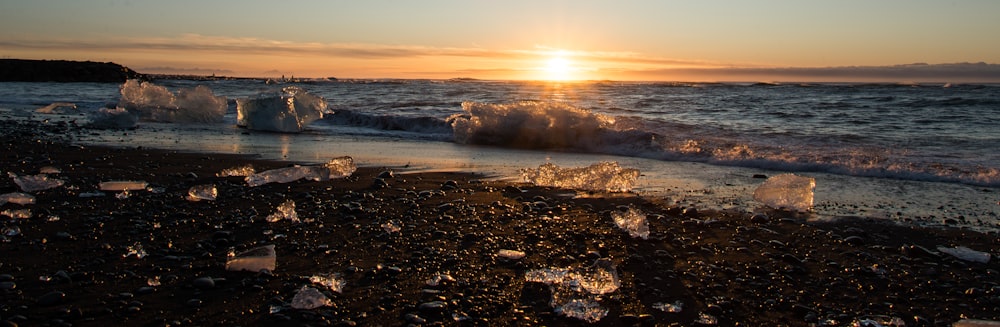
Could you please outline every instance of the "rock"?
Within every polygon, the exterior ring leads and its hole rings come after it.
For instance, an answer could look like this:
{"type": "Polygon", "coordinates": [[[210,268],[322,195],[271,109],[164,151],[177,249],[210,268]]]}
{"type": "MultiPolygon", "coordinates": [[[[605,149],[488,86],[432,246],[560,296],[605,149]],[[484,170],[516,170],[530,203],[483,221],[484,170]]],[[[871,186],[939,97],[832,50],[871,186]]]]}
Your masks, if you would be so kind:
{"type": "Polygon", "coordinates": [[[86,61],[44,60],[0,59],[0,81],[41,82],[88,82],[123,83],[128,79],[145,79],[145,76],[126,67],[113,63],[105,63],[86,61]]]}
{"type": "Polygon", "coordinates": [[[192,281],[192,285],[196,287],[196,288],[205,289],[214,288],[215,286],[215,282],[213,278],[209,277],[201,277],[197,278],[192,281]]]}

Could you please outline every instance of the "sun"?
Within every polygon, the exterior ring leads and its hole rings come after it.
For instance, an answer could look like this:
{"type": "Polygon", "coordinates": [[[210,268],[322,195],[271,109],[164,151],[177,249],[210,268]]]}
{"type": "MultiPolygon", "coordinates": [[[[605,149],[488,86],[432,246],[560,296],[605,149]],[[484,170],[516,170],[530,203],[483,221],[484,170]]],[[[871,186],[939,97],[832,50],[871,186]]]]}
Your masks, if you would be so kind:
{"type": "Polygon", "coordinates": [[[549,80],[562,81],[574,79],[573,73],[576,70],[572,61],[563,51],[552,53],[546,61],[543,67],[543,75],[544,79],[549,80]]]}

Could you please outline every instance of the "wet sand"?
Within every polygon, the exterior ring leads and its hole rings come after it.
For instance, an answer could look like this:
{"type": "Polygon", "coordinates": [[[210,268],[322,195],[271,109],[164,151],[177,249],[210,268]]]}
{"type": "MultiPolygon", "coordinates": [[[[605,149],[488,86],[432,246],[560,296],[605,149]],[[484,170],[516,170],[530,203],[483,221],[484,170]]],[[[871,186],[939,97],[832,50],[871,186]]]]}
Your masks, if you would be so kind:
{"type": "MultiPolygon", "coordinates": [[[[36,205],[3,204],[2,210],[30,210],[31,218],[2,217],[3,231],[20,230],[2,237],[0,245],[0,321],[7,325],[138,325],[142,326],[249,325],[580,325],[586,322],[560,314],[550,304],[567,302],[566,296],[592,302],[608,312],[596,325],[698,325],[799,326],[905,322],[906,326],[947,326],[964,318],[1000,320],[1000,264],[993,258],[987,264],[961,260],[937,250],[959,246],[998,255],[999,235],[957,228],[925,228],[865,218],[811,221],[798,214],[776,211],[753,215],[742,212],[712,211],[634,194],[581,193],[505,181],[470,173],[442,172],[406,173],[396,167],[380,167],[369,161],[349,178],[247,187],[242,177],[216,177],[220,170],[251,163],[258,170],[290,166],[290,162],[257,159],[251,156],[73,145],[71,134],[83,133],[70,124],[3,121],[2,171],[31,176],[47,165],[62,171],[49,176],[67,181],[62,187],[35,192],[36,205]],[[591,272],[598,266],[611,267],[618,285],[604,295],[567,291],[567,287],[527,281],[526,274],[541,271],[591,272]],[[273,244],[277,255],[276,268],[269,272],[226,271],[227,254],[273,244]],[[647,215],[650,232],[648,239],[634,238],[613,223],[613,213],[635,207],[647,215]],[[81,197],[96,191],[98,183],[112,180],[144,180],[154,191],[132,191],[127,198],[106,191],[104,196],[81,197]],[[331,303],[315,309],[292,309],[295,293],[308,284],[321,290],[331,303]],[[189,187],[214,183],[219,195],[215,201],[186,201],[189,187]],[[286,200],[293,200],[301,222],[266,220],[286,200]],[[309,276],[332,274],[344,281],[338,293],[310,282],[309,276]],[[523,259],[505,258],[500,249],[524,252],[523,259]],[[682,304],[679,312],[666,312],[664,304],[682,304]]],[[[9,177],[0,182],[0,193],[20,191],[9,177]]]]}

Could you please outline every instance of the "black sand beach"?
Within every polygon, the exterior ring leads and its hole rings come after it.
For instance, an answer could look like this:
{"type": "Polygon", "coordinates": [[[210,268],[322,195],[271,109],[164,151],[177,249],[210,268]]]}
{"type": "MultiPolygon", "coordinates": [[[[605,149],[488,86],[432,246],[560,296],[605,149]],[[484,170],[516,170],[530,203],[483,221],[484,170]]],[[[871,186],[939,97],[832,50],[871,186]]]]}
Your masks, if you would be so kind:
{"type": "MultiPolygon", "coordinates": [[[[805,215],[774,211],[764,215],[700,210],[628,194],[570,197],[578,192],[490,180],[487,176],[464,173],[409,173],[367,161],[350,178],[248,187],[241,177],[216,177],[222,169],[249,164],[259,171],[294,164],[243,156],[73,145],[73,136],[88,132],[71,125],[5,120],[2,125],[0,165],[4,174],[33,175],[46,165],[62,171],[49,176],[67,181],[62,187],[34,192],[35,205],[3,204],[2,211],[31,210],[28,218],[1,217],[5,234],[0,245],[0,323],[7,326],[79,326],[446,325],[587,325],[585,321],[560,315],[550,304],[554,292],[564,297],[565,289],[526,280],[527,273],[540,270],[584,272],[610,266],[621,286],[603,295],[574,295],[594,301],[609,312],[595,325],[844,326],[947,326],[962,319],[1000,320],[1000,266],[995,259],[982,263],[960,260],[937,249],[960,246],[997,255],[998,235],[954,228],[922,228],[863,218],[846,218],[831,222],[807,222],[805,215]],[[269,272],[226,271],[227,253],[274,244],[277,268],[269,272]],[[636,208],[648,215],[650,238],[632,238],[612,222],[612,212],[636,208]],[[91,197],[100,181],[143,180],[153,191],[132,191],[126,199],[111,192],[91,197]],[[321,290],[331,303],[315,309],[294,309],[290,305],[298,290],[309,284],[321,290]],[[186,201],[189,187],[213,183],[219,191],[216,201],[186,201]],[[287,200],[293,200],[301,222],[265,220],[287,200]],[[345,282],[339,293],[311,283],[309,277],[334,274],[345,282]],[[499,250],[516,250],[526,254],[522,259],[506,258],[499,250]],[[680,312],[666,312],[663,305],[681,302],[680,312]]],[[[0,181],[0,194],[21,191],[10,177],[0,181]]]]}

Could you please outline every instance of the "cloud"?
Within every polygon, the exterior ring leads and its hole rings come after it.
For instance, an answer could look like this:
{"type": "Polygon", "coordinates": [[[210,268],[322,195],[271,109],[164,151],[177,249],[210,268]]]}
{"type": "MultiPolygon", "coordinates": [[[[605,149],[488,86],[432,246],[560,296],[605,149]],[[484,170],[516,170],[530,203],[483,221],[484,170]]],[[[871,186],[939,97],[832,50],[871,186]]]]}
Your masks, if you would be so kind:
{"type": "Polygon", "coordinates": [[[195,34],[186,34],[178,37],[162,38],[144,38],[76,39],[0,39],[0,47],[17,49],[52,50],[78,50],[125,51],[204,52],[213,52],[246,55],[320,55],[347,58],[370,59],[385,59],[430,56],[492,57],[498,53],[476,48],[444,48],[417,46],[340,43],[291,42],[253,38],[238,38],[207,36],[195,34]]]}

